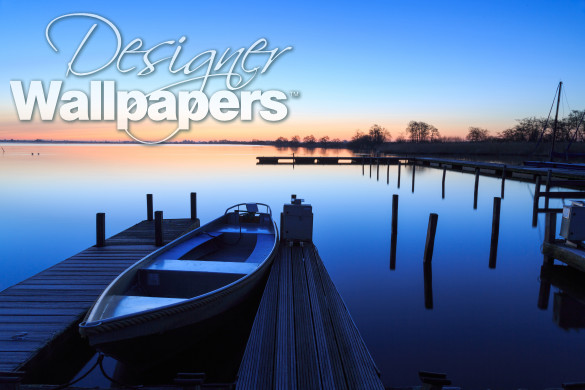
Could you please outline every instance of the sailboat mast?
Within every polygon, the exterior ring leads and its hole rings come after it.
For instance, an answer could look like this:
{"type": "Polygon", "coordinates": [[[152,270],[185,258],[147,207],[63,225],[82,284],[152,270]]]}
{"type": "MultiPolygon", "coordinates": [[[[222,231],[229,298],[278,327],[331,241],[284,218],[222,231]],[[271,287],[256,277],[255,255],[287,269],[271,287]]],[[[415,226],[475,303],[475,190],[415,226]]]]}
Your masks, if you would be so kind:
{"type": "Polygon", "coordinates": [[[558,119],[558,115],[561,96],[562,85],[562,81],[560,82],[559,83],[559,90],[557,99],[557,103],[555,119],[553,129],[552,143],[549,160],[551,163],[553,160],[555,144],[558,119]]]}

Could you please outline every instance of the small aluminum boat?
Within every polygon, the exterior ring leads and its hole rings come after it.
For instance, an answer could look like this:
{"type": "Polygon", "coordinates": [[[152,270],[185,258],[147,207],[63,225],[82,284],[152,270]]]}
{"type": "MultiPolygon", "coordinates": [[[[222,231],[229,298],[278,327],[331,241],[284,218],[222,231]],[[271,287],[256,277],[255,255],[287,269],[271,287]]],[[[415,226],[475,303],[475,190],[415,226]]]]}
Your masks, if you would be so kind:
{"type": "Polygon", "coordinates": [[[256,294],[263,288],[278,247],[278,232],[269,206],[261,203],[243,203],[228,208],[224,215],[177,239],[142,259],[118,276],[104,291],[87,314],[85,321],[79,325],[80,332],[96,349],[125,363],[145,365],[168,358],[191,343],[203,339],[217,324],[230,319],[229,314],[245,303],[250,295],[256,294]]]}

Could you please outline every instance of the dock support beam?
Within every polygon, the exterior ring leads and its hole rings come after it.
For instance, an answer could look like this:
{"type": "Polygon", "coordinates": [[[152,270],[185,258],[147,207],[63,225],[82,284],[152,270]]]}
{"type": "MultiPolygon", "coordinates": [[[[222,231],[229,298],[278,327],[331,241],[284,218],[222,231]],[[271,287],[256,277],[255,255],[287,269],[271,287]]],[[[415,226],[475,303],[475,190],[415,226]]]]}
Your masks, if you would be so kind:
{"type": "Polygon", "coordinates": [[[474,199],[473,208],[476,209],[477,209],[478,194],[479,176],[480,172],[478,168],[476,168],[475,171],[475,175],[474,194],[474,199]]]}
{"type": "Polygon", "coordinates": [[[432,213],[429,216],[429,220],[426,240],[424,253],[424,257],[423,262],[426,263],[431,263],[433,254],[434,244],[438,218],[438,214],[432,213]]]}
{"type": "Polygon", "coordinates": [[[501,198],[497,197],[494,197],[493,204],[493,211],[492,226],[491,239],[489,259],[489,268],[494,269],[496,268],[497,252],[499,236],[500,216],[501,202],[501,198]]]}
{"type": "Polygon", "coordinates": [[[153,219],[153,195],[151,194],[146,194],[147,208],[147,219],[148,221],[152,221],[153,219]]]}
{"type": "Polygon", "coordinates": [[[442,183],[442,199],[446,198],[445,197],[445,188],[446,172],[446,168],[443,168],[442,183]]]}
{"type": "Polygon", "coordinates": [[[162,246],[163,244],[163,211],[155,211],[154,215],[155,219],[155,245],[158,246],[162,246]]]}
{"type": "Polygon", "coordinates": [[[196,220],[197,218],[197,193],[195,192],[191,192],[190,197],[190,206],[191,216],[191,220],[196,220]]]}
{"type": "Polygon", "coordinates": [[[537,175],[536,178],[535,189],[533,203],[533,213],[532,226],[535,227],[537,226],[538,216],[538,211],[540,192],[541,179],[540,175],[537,175]]]}
{"type": "Polygon", "coordinates": [[[96,216],[96,247],[104,247],[105,245],[105,213],[97,213],[96,216]]]}
{"type": "Polygon", "coordinates": [[[391,233],[391,237],[390,260],[390,269],[393,270],[395,269],[396,261],[397,231],[398,211],[398,205],[399,195],[394,194],[392,198],[392,212],[391,233]]]}

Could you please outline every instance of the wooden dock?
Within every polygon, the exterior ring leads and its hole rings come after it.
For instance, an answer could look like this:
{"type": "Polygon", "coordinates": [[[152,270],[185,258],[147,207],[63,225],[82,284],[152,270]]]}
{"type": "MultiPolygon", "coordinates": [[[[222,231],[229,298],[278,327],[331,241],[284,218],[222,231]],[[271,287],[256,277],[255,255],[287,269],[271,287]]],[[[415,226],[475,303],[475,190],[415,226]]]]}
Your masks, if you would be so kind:
{"type": "MultiPolygon", "coordinates": [[[[552,179],[577,180],[585,180],[585,170],[570,169],[562,165],[550,167],[540,167],[460,160],[428,157],[387,157],[383,156],[377,157],[364,156],[342,157],[296,156],[258,156],[256,165],[375,165],[395,165],[400,164],[432,167],[454,171],[473,173],[477,172],[479,175],[510,179],[519,181],[534,182],[537,177],[546,178],[550,169],[552,179]]],[[[566,186],[570,188],[583,188],[583,183],[572,186],[568,182],[566,186]]]]}
{"type": "MultiPolygon", "coordinates": [[[[143,221],[106,240],[105,247],[91,247],[43,271],[36,275],[0,292],[0,372],[20,372],[24,383],[62,383],[79,370],[86,360],[94,353],[80,337],[77,327],[93,303],[109,283],[124,270],[135,262],[158,248],[154,244],[154,221],[143,221]]],[[[199,226],[199,219],[163,219],[163,238],[166,243],[199,226]]]]}
{"type": "Polygon", "coordinates": [[[253,326],[239,371],[236,389],[384,389],[376,366],[362,338],[313,245],[309,244],[303,247],[281,244],[280,253],[272,268],[253,326]]]}

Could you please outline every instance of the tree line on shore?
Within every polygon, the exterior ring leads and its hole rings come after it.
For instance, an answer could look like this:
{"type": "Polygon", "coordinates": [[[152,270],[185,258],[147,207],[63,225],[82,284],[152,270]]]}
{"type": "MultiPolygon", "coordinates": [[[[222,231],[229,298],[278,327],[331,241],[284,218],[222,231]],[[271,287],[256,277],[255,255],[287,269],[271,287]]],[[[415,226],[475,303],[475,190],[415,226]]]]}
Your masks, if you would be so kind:
{"type": "MultiPolygon", "coordinates": [[[[393,142],[397,143],[410,142],[418,143],[425,142],[533,142],[541,140],[547,142],[552,140],[554,120],[545,118],[530,117],[517,120],[517,125],[492,135],[487,129],[477,127],[469,127],[466,137],[443,137],[435,126],[422,121],[410,121],[404,132],[397,135],[393,142]]],[[[280,137],[270,143],[280,147],[348,147],[359,150],[368,149],[374,149],[382,144],[392,141],[392,136],[388,130],[375,123],[366,133],[358,130],[350,140],[330,139],[327,135],[318,139],[311,134],[302,138],[296,134],[290,140],[284,137],[280,137]]],[[[583,122],[585,115],[585,110],[579,111],[573,110],[569,115],[557,122],[556,141],[570,141],[581,142],[585,141],[585,126],[583,122]]]]}

